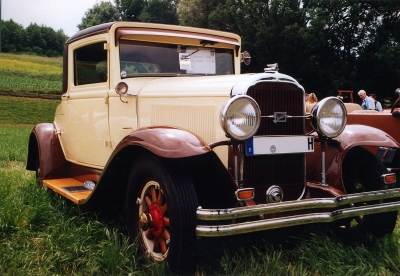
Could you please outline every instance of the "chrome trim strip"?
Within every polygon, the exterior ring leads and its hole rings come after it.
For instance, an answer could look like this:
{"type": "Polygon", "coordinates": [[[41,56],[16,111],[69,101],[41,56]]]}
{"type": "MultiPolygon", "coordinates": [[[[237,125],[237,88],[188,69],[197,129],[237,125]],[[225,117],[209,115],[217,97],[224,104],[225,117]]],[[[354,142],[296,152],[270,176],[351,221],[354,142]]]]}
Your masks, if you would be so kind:
{"type": "Polygon", "coordinates": [[[227,225],[213,226],[208,226],[200,225],[196,227],[196,234],[200,237],[216,237],[234,235],[279,228],[293,226],[315,223],[332,222],[336,220],[362,215],[376,214],[385,212],[396,211],[400,209],[400,202],[392,202],[390,203],[386,203],[375,205],[364,206],[347,209],[337,210],[332,212],[316,213],[293,216],[271,219],[261,220],[227,225]]]}
{"type": "Polygon", "coordinates": [[[336,208],[344,205],[348,205],[354,203],[358,203],[379,200],[396,198],[400,197],[400,188],[394,188],[396,189],[391,189],[358,193],[344,196],[340,196],[333,198],[325,198],[307,199],[295,201],[290,201],[241,207],[226,209],[203,209],[199,207],[196,212],[198,220],[225,220],[270,214],[311,209],[318,208],[318,209],[327,208],[336,208]]]}

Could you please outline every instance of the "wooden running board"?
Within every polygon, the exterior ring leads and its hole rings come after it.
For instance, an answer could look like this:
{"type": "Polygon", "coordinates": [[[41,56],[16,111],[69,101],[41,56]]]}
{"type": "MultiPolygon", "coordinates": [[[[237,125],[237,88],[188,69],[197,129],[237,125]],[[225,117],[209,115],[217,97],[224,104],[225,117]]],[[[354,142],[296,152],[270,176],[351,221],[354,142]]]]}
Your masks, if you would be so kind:
{"type": "Polygon", "coordinates": [[[93,190],[85,189],[83,185],[83,182],[73,178],[63,178],[61,179],[50,179],[42,181],[43,185],[53,190],[64,197],[65,197],[77,204],[81,204],[85,202],[85,201],[89,196],[93,190]]]}

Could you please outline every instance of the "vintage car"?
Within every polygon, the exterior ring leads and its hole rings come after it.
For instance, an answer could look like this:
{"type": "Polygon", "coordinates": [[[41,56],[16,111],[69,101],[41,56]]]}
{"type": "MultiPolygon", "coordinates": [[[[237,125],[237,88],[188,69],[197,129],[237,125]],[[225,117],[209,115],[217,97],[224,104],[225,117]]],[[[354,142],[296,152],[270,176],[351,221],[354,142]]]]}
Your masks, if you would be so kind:
{"type": "Polygon", "coordinates": [[[173,271],[191,270],[196,263],[196,241],[201,238],[218,237],[313,223],[327,223],[344,232],[370,233],[379,236],[392,232],[400,209],[398,179],[400,161],[399,144],[382,130],[362,125],[346,125],[347,113],[344,104],[334,96],[322,100],[306,115],[304,88],[292,77],[279,73],[276,64],[270,65],[262,73],[240,74],[241,62],[249,63],[251,57],[241,49],[241,39],[237,34],[198,28],[130,22],[114,22],[96,26],[80,31],[66,42],[64,53],[63,93],[53,121],[35,125],[29,139],[27,169],[36,172],[37,182],[82,207],[116,217],[124,216],[131,238],[139,237],[141,252],[149,259],[167,263],[173,271]],[[307,134],[305,120],[310,120],[314,130],[307,134]],[[380,150],[392,153],[380,159],[375,156],[380,150]]]}

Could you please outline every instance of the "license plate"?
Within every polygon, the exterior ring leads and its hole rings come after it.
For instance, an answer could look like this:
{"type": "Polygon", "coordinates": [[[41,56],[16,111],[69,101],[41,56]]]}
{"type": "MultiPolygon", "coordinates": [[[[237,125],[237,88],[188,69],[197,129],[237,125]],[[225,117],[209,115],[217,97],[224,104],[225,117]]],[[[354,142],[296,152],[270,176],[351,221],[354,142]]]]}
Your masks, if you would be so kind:
{"type": "Polygon", "coordinates": [[[256,136],[246,140],[246,155],[250,156],[253,155],[279,154],[301,153],[314,152],[314,140],[313,136],[256,136]]]}

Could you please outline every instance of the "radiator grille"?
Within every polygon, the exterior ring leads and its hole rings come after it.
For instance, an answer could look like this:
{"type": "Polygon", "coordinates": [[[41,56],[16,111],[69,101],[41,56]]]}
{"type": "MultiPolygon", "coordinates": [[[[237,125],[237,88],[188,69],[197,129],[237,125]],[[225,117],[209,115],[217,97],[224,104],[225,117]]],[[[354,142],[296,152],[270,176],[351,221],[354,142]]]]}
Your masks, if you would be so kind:
{"type": "MultiPolygon", "coordinates": [[[[282,155],[245,156],[244,165],[244,187],[255,187],[256,197],[256,203],[265,203],[265,191],[272,185],[278,185],[283,188],[284,196],[284,200],[293,200],[299,198],[302,194],[305,183],[305,154],[286,154],[282,155]]],[[[287,115],[294,116],[303,116],[305,112],[304,107],[304,96],[303,91],[293,84],[286,83],[261,82],[249,88],[247,94],[256,100],[260,107],[262,116],[272,115],[276,112],[287,112],[287,115]]],[[[272,118],[262,118],[260,127],[256,135],[305,135],[305,118],[289,118],[284,122],[274,123],[272,118]]]]}

